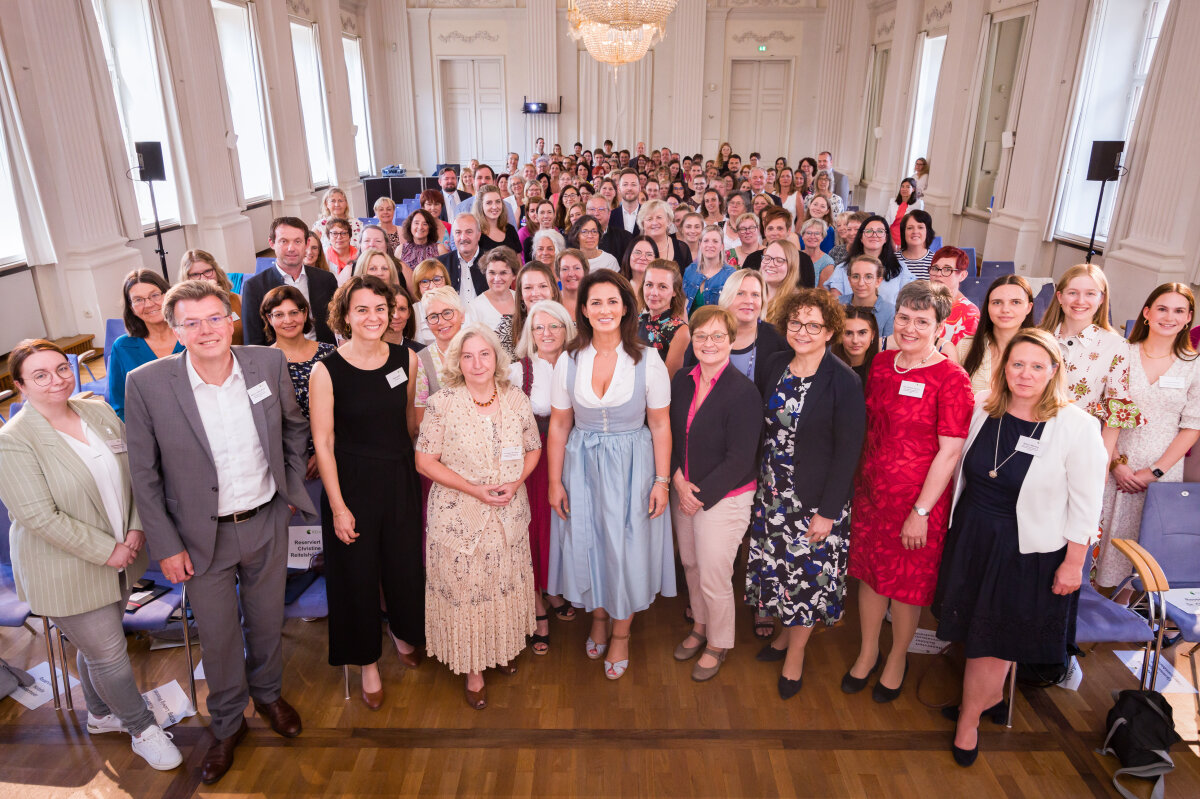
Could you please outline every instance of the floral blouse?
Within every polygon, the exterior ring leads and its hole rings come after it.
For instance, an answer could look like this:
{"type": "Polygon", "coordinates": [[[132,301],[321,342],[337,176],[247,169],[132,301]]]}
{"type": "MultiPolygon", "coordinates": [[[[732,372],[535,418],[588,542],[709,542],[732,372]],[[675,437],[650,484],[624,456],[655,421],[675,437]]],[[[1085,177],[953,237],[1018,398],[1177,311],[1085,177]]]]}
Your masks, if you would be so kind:
{"type": "Polygon", "coordinates": [[[686,324],[686,320],[681,317],[671,317],[665,313],[656,318],[652,318],[649,310],[643,310],[640,314],[638,320],[638,335],[640,340],[659,351],[665,359],[665,354],[678,330],[686,324]]]}
{"type": "Polygon", "coordinates": [[[1063,337],[1061,326],[1055,330],[1055,337],[1061,347],[1066,365],[1068,390],[1078,405],[1109,427],[1132,429],[1139,427],[1147,421],[1133,400],[1130,391],[1129,360],[1129,343],[1118,334],[1092,324],[1075,337],[1063,337]]]}

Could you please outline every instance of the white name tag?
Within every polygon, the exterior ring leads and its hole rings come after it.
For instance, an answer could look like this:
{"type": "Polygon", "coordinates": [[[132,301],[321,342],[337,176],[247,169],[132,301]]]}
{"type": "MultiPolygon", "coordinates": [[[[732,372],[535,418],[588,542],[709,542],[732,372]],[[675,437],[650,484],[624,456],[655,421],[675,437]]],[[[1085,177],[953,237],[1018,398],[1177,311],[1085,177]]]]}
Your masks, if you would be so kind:
{"type": "Polygon", "coordinates": [[[394,388],[397,386],[402,384],[407,381],[407,376],[403,368],[398,368],[385,376],[390,388],[394,388]]]}
{"type": "Polygon", "coordinates": [[[231,313],[230,317],[231,321],[235,323],[239,321],[240,319],[239,315],[235,312],[231,312],[231,313]]]}
{"type": "Polygon", "coordinates": [[[908,397],[921,398],[925,387],[924,383],[914,381],[904,380],[901,384],[899,391],[899,395],[908,397]]]}
{"type": "Polygon", "coordinates": [[[252,387],[248,390],[248,394],[252,402],[257,404],[272,395],[269,387],[264,381],[252,387]]]}
{"type": "Polygon", "coordinates": [[[1176,375],[1162,375],[1158,381],[1160,387],[1168,389],[1183,389],[1186,387],[1184,377],[1176,375]]]}
{"type": "Polygon", "coordinates": [[[1027,436],[1020,436],[1018,443],[1016,447],[1016,451],[1036,456],[1040,455],[1041,441],[1027,436]]]}
{"type": "Polygon", "coordinates": [[[511,461],[523,458],[524,452],[522,447],[518,446],[502,447],[501,456],[501,461],[511,461]]]}
{"type": "Polygon", "coordinates": [[[127,444],[124,440],[118,439],[111,439],[106,441],[107,445],[114,454],[126,453],[128,451],[127,444]]]}

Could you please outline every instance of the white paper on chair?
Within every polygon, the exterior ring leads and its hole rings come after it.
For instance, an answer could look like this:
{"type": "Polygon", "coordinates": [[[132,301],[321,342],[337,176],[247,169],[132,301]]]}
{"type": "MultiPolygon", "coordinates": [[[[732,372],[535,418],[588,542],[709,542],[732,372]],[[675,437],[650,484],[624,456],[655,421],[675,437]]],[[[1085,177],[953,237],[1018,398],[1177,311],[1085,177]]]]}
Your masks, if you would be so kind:
{"type": "MultiPolygon", "coordinates": [[[[1194,694],[1198,693],[1196,688],[1190,684],[1186,677],[1175,669],[1168,659],[1164,657],[1160,661],[1157,677],[1154,689],[1161,693],[1177,693],[1194,694]]],[[[1136,676],[1140,678],[1141,674],[1144,650],[1113,650],[1113,654],[1136,676]]]]}
{"type": "Polygon", "coordinates": [[[907,650],[909,653],[922,654],[937,654],[951,643],[937,638],[936,631],[923,628],[918,628],[907,650]]]}
{"type": "MultiPolygon", "coordinates": [[[[29,710],[33,710],[53,699],[53,692],[50,682],[50,668],[48,662],[43,662],[27,671],[36,680],[31,687],[18,687],[10,696],[29,710]]],[[[67,690],[79,685],[79,681],[73,675],[70,679],[70,686],[67,690]]],[[[62,683],[61,669],[58,674],[59,678],[60,690],[62,683]]]]}
{"type": "Polygon", "coordinates": [[[187,695],[176,679],[171,682],[142,694],[148,706],[154,714],[158,726],[164,729],[171,726],[188,717],[196,715],[196,711],[192,705],[187,695]]]}
{"type": "Polygon", "coordinates": [[[1170,589],[1162,593],[1168,603],[1190,613],[1196,614],[1200,614],[1200,589],[1190,588],[1183,588],[1179,589],[1170,589]]]}
{"type": "Polygon", "coordinates": [[[198,681],[199,680],[205,680],[203,661],[201,660],[197,662],[194,673],[194,679],[198,681]]]}
{"type": "Polygon", "coordinates": [[[289,540],[287,569],[309,569],[312,557],[323,551],[322,534],[320,526],[294,525],[288,527],[289,540]]]}
{"type": "Polygon", "coordinates": [[[1072,656],[1070,662],[1067,673],[1063,681],[1057,684],[1058,687],[1073,691],[1078,691],[1083,678],[1082,668],[1076,656],[1072,656]]]}

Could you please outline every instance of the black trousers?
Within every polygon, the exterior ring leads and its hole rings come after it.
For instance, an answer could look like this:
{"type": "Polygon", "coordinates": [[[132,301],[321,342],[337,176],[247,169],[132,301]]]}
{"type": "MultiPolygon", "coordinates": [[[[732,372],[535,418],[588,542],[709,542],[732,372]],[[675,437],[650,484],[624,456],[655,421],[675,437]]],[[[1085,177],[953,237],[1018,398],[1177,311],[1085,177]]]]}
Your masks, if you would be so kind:
{"type": "Polygon", "coordinates": [[[335,451],[340,487],[346,505],[355,518],[355,530],[359,536],[352,544],[344,544],[334,533],[332,509],[324,493],[321,504],[326,578],[329,607],[329,662],[332,666],[373,664],[382,654],[379,595],[381,586],[392,634],[420,649],[424,646],[425,579],[420,489],[412,457],[397,460],[381,459],[335,451]]]}

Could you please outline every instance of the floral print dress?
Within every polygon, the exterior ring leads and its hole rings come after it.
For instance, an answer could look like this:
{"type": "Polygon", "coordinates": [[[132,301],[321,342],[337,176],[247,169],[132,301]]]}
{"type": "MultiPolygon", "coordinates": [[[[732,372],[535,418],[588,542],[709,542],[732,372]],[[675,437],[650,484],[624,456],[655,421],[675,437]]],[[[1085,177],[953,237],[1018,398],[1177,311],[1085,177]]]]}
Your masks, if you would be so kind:
{"type": "Polygon", "coordinates": [[[1069,392],[1080,407],[1109,427],[1124,429],[1136,429],[1147,422],[1130,394],[1130,362],[1128,342],[1118,334],[1094,324],[1072,337],[1064,336],[1060,326],[1054,333],[1064,357],[1069,392]]]}
{"type": "Polygon", "coordinates": [[[638,336],[643,343],[656,349],[664,359],[674,337],[680,328],[686,324],[686,320],[680,317],[671,317],[666,312],[656,317],[652,317],[649,310],[644,310],[639,314],[638,325],[638,336]]]}
{"type": "Polygon", "coordinates": [[[756,494],[752,512],[747,574],[746,600],[760,616],[779,616],[784,626],[814,626],[818,619],[831,626],[839,621],[844,613],[845,582],[849,542],[851,502],[847,502],[827,538],[815,546],[806,537],[811,519],[818,509],[803,507],[796,495],[793,481],[797,424],[812,378],[798,378],[785,368],[772,397],[768,399],[762,458],[756,494]]]}

